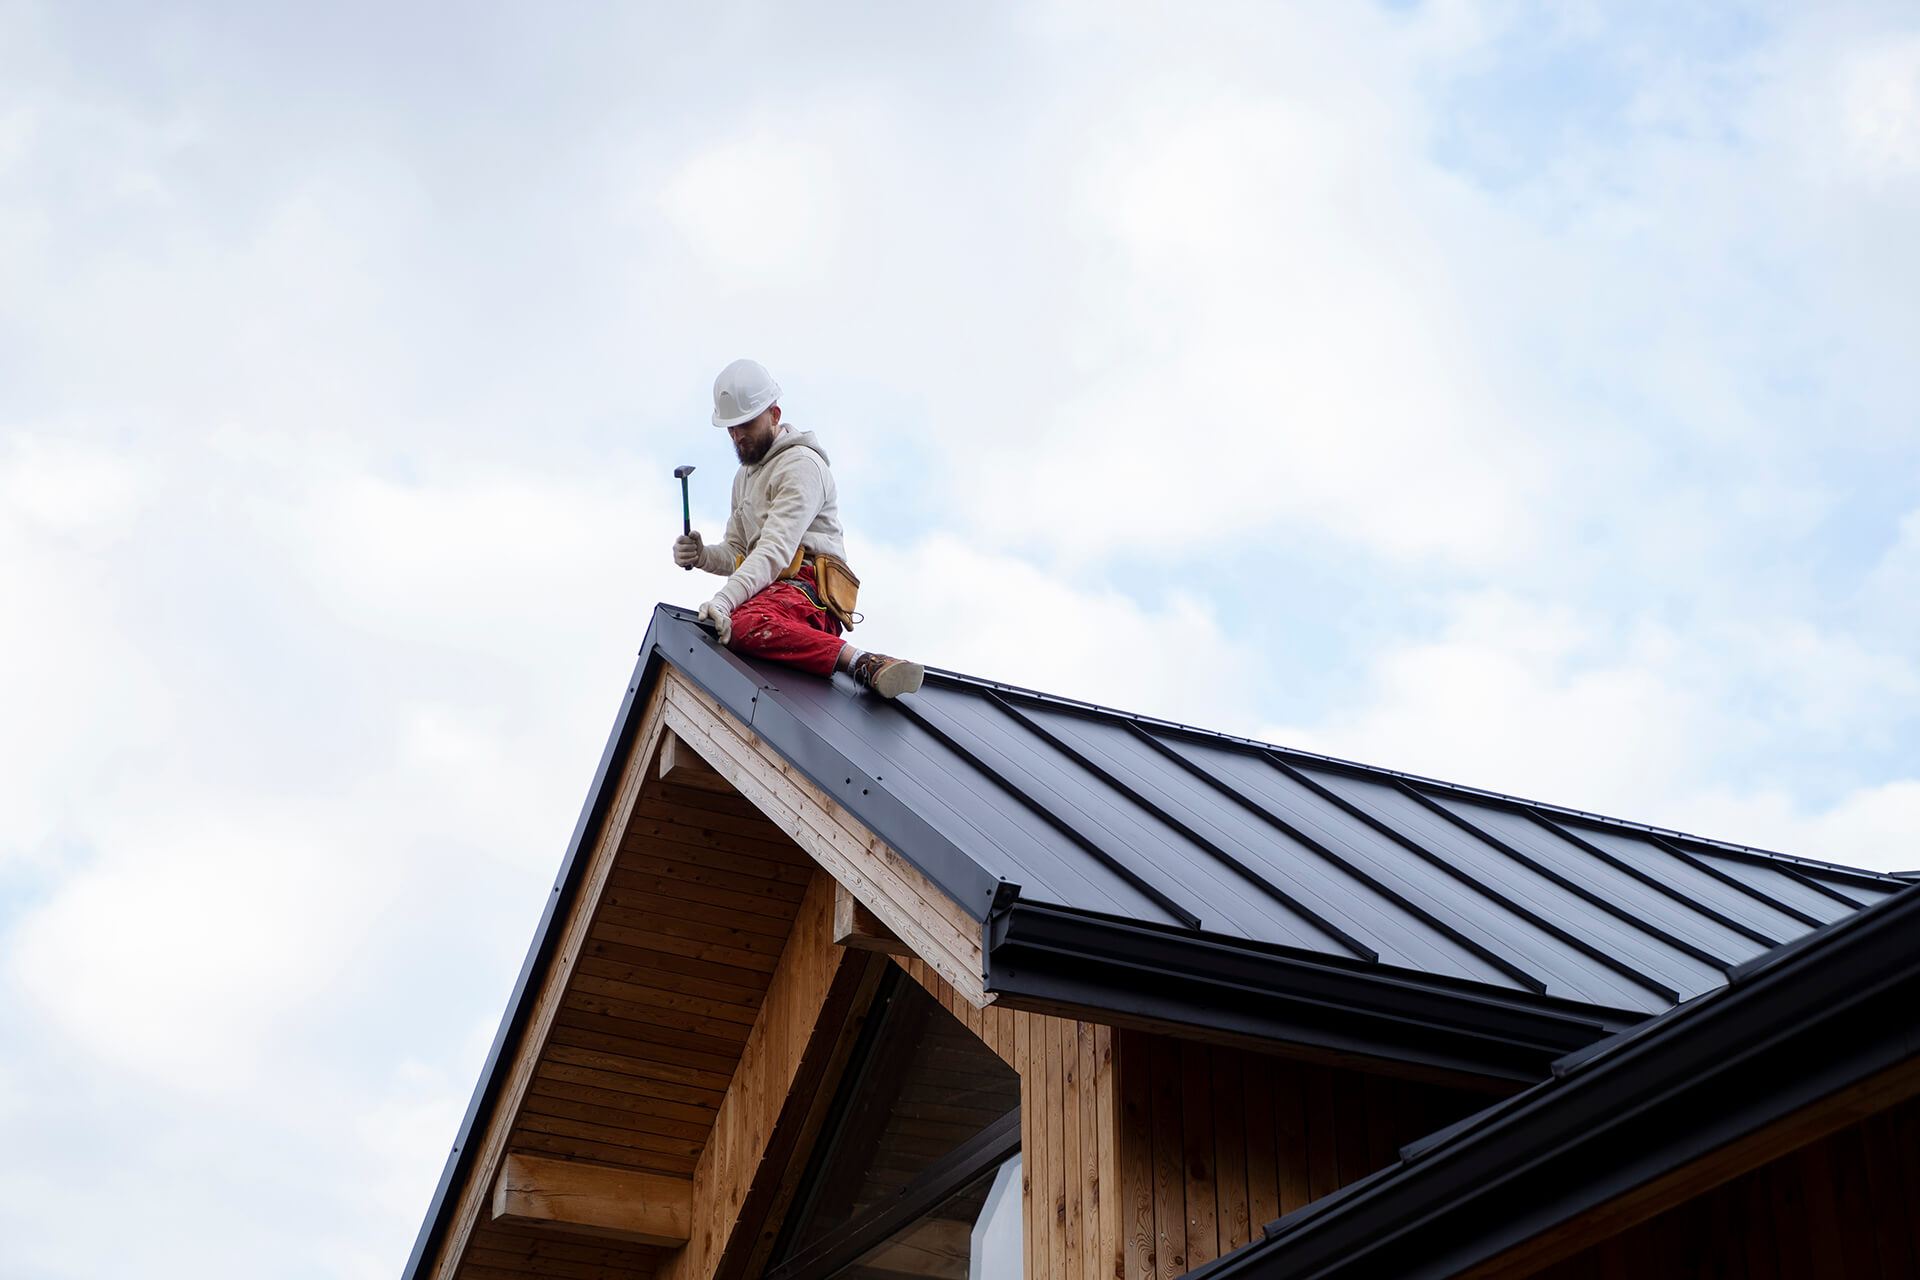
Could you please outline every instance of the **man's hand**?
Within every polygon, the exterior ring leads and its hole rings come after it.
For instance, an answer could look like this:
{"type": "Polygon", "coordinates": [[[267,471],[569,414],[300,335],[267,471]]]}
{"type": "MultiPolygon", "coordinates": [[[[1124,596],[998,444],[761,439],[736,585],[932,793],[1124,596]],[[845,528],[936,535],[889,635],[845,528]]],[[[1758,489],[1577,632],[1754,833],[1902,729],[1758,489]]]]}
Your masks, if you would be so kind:
{"type": "Polygon", "coordinates": [[[724,645],[730,644],[731,632],[730,605],[717,597],[699,607],[698,619],[713,626],[720,642],[724,645]]]}
{"type": "Polygon", "coordinates": [[[702,536],[696,531],[681,536],[675,539],[672,550],[674,564],[685,569],[691,569],[699,565],[703,552],[702,536]]]}

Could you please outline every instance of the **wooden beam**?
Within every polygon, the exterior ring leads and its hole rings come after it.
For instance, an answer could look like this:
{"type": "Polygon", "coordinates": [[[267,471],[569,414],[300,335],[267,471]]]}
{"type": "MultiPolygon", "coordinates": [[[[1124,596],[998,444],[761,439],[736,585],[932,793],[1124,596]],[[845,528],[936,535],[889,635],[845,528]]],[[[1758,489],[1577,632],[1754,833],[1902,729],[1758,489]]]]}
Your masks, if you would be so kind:
{"type": "Polygon", "coordinates": [[[931,881],[713,699],[674,670],[668,669],[661,678],[666,724],[734,787],[781,828],[890,930],[939,972],[965,1000],[980,1009],[994,1002],[983,986],[983,928],[931,881]]]}
{"type": "Polygon", "coordinates": [[[859,950],[896,955],[912,955],[912,949],[888,928],[844,887],[835,882],[832,935],[835,945],[859,950]]]}
{"type": "Polygon", "coordinates": [[[659,776],[663,782],[721,794],[737,794],[731,784],[683,740],[671,731],[666,731],[662,736],[659,752],[659,776]]]}
{"type": "Polygon", "coordinates": [[[664,1260],[660,1280],[736,1280],[750,1273],[771,1244],[782,1199],[789,1194],[807,1143],[818,1124],[837,1064],[843,1062],[861,999],[872,992],[873,961],[864,954],[835,945],[832,938],[834,880],[817,870],[807,889],[779,963],[695,1171],[693,1183],[694,1220],[687,1245],[664,1260]]]}
{"type": "Polygon", "coordinates": [[[514,1152],[505,1156],[492,1201],[492,1217],[495,1222],[577,1233],[664,1247],[682,1246],[689,1240],[693,1189],[692,1180],[514,1152]]]}

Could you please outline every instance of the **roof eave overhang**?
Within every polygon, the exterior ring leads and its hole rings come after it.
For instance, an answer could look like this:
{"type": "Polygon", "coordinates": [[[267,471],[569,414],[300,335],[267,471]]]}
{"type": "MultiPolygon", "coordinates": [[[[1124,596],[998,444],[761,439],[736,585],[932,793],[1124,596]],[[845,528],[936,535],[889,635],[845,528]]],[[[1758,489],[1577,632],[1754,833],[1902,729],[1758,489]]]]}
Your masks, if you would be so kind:
{"type": "Polygon", "coordinates": [[[467,1108],[402,1274],[404,1280],[418,1280],[439,1249],[459,1187],[470,1173],[478,1139],[485,1132],[506,1075],[504,1065],[533,1011],[533,988],[549,964],[569,909],[578,893],[586,861],[585,853],[597,840],[617,788],[613,785],[632,745],[645,706],[662,664],[655,640],[656,627],[649,629],[552,887],[467,1108]]]}
{"type": "Polygon", "coordinates": [[[1377,966],[1343,966],[1311,954],[1228,942],[1054,906],[1016,901],[994,914],[986,929],[986,987],[1004,1000],[1126,1015],[1137,1020],[1340,1055],[1388,1061],[1434,1071],[1533,1084],[1546,1076],[1553,1060],[1634,1024],[1642,1015],[1492,991],[1377,966]]]}
{"type": "Polygon", "coordinates": [[[1208,1280],[1311,1280],[1384,1275],[1418,1278],[1456,1275],[1806,1107],[1920,1057],[1920,1029],[1911,1012],[1920,1005],[1920,890],[1910,890],[1830,927],[1811,945],[1798,947],[1729,988],[1677,1010],[1573,1066],[1562,1076],[1404,1150],[1402,1162],[1268,1226],[1266,1238],[1193,1273],[1208,1280]]]}

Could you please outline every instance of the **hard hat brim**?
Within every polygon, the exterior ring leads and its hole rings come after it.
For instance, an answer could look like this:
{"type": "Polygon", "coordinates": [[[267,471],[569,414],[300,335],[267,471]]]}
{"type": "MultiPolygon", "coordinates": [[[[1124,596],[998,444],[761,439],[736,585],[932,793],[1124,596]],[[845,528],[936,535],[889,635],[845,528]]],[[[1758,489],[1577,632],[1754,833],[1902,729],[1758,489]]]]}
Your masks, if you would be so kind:
{"type": "Polygon", "coordinates": [[[729,428],[747,423],[757,418],[778,403],[776,399],[763,406],[748,413],[731,417],[724,417],[716,410],[710,418],[714,426],[722,428],[729,428]]]}

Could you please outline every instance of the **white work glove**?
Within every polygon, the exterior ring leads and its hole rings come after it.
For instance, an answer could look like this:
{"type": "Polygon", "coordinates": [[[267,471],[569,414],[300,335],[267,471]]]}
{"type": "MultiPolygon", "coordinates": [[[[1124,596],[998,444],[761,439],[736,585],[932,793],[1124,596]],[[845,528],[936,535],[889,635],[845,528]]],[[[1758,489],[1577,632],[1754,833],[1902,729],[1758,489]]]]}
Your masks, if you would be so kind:
{"type": "Polygon", "coordinates": [[[713,626],[720,642],[724,645],[730,644],[731,632],[730,606],[718,596],[701,606],[698,611],[698,619],[713,626]]]}
{"type": "Polygon", "coordinates": [[[674,564],[685,569],[692,569],[700,564],[704,551],[701,533],[695,531],[676,538],[673,544],[672,553],[674,564]]]}

